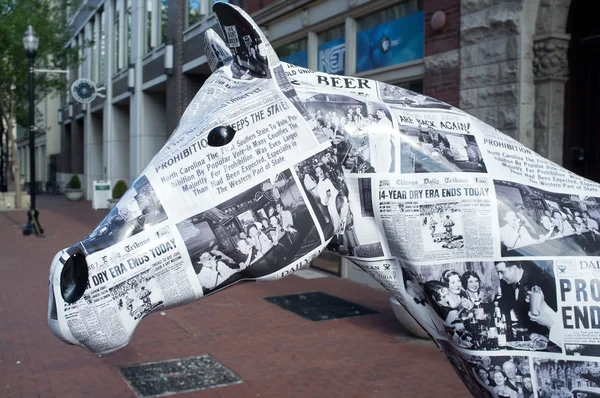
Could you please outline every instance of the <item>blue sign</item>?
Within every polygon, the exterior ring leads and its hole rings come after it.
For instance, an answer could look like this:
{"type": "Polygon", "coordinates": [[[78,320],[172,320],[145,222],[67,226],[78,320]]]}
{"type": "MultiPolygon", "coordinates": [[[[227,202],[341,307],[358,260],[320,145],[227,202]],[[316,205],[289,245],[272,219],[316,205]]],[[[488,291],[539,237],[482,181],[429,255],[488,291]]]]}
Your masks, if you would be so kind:
{"type": "Polygon", "coordinates": [[[423,58],[424,54],[424,12],[421,11],[402,18],[361,31],[357,33],[357,59],[356,72],[360,72],[406,62],[423,58]]]}
{"type": "Polygon", "coordinates": [[[304,51],[296,52],[280,58],[281,61],[284,62],[302,67],[308,68],[308,53],[305,49],[304,51]]]}
{"type": "Polygon", "coordinates": [[[318,71],[334,74],[344,74],[345,66],[345,36],[325,43],[318,46],[318,71]]]}

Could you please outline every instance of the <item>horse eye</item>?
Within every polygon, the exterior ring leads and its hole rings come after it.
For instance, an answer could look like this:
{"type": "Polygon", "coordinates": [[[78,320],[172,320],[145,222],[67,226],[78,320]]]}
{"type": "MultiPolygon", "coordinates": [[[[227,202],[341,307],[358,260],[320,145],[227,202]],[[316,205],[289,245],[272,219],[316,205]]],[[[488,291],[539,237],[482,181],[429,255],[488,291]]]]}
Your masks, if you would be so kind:
{"type": "Polygon", "coordinates": [[[209,132],[207,141],[209,146],[216,147],[220,147],[225,145],[232,141],[235,135],[236,131],[232,127],[228,126],[219,126],[214,128],[209,132]]]}

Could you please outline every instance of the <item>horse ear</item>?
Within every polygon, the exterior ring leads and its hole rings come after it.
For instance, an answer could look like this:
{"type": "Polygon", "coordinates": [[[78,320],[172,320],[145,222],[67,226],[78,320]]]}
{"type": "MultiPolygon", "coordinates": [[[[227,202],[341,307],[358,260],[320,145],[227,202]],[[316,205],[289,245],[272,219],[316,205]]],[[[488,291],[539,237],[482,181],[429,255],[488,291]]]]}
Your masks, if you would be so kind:
{"type": "Polygon", "coordinates": [[[280,64],[280,62],[272,47],[260,29],[247,13],[238,7],[228,3],[222,2],[217,2],[212,6],[222,28],[226,42],[231,50],[233,57],[233,63],[243,70],[246,70],[251,76],[261,78],[271,78],[272,75],[271,70],[280,64]]]}
{"type": "Polygon", "coordinates": [[[207,58],[209,66],[212,72],[233,61],[233,57],[231,52],[223,41],[214,30],[208,29],[205,33],[204,38],[207,58]]]}

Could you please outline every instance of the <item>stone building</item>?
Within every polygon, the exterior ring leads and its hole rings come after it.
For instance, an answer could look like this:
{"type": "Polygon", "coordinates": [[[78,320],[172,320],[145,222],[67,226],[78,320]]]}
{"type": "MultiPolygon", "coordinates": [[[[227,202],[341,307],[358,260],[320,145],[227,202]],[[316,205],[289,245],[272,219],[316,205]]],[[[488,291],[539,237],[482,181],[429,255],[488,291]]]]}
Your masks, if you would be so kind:
{"type": "MultiPolygon", "coordinates": [[[[489,123],[554,161],[587,177],[600,180],[598,137],[593,116],[599,105],[600,79],[600,25],[593,20],[600,10],[600,2],[579,0],[233,0],[255,18],[283,60],[320,70],[372,78],[419,91],[454,105],[489,123]],[[386,57],[369,57],[369,52],[385,44],[386,57]]],[[[71,81],[85,76],[106,89],[106,98],[97,98],[87,106],[76,103],[65,92],[61,101],[61,153],[58,163],[57,181],[64,183],[73,174],[80,174],[90,200],[92,181],[101,179],[133,181],[162,146],[176,126],[184,110],[210,73],[203,45],[203,32],[210,27],[221,32],[211,10],[212,0],[86,0],[69,10],[68,20],[74,31],[72,46],[91,39],[95,44],[85,49],[86,61],[71,73],[71,81]]]]}

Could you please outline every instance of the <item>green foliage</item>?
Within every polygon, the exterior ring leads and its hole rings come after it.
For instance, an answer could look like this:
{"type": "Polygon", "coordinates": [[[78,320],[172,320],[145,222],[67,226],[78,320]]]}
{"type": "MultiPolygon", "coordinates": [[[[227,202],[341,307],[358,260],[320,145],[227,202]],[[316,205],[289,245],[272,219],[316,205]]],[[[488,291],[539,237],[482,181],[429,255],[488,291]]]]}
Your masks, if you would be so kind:
{"type": "MultiPolygon", "coordinates": [[[[34,68],[57,70],[69,69],[77,66],[81,61],[78,52],[78,48],[67,45],[73,32],[66,22],[66,15],[65,11],[68,1],[52,0],[0,0],[0,114],[10,112],[10,104],[14,103],[16,107],[16,115],[9,116],[22,116],[27,111],[29,90],[28,85],[29,61],[25,53],[22,37],[30,24],[39,39],[39,44],[34,64],[34,68]]],[[[35,92],[36,100],[40,100],[50,94],[56,94],[67,87],[67,83],[64,73],[35,73],[35,92]]],[[[84,44],[89,47],[89,42],[84,44]]]]}
{"type": "Polygon", "coordinates": [[[73,175],[69,181],[67,185],[67,188],[75,190],[80,190],[81,188],[81,182],[78,176],[77,175],[73,175]]]}
{"type": "Polygon", "coordinates": [[[118,180],[115,185],[112,191],[112,198],[115,199],[120,199],[124,194],[127,191],[128,187],[125,181],[123,180],[118,180]]]}

